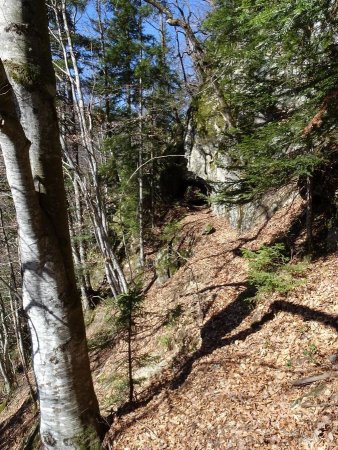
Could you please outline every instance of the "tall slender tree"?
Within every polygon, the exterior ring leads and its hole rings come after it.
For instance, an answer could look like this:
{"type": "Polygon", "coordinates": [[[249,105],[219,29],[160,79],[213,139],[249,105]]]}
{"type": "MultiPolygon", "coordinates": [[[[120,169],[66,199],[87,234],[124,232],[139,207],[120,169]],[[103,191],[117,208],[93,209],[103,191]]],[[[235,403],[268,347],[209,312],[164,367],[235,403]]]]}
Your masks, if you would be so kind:
{"type": "Polygon", "coordinates": [[[46,8],[43,0],[28,2],[21,0],[4,1],[0,0],[0,35],[1,39],[0,62],[0,143],[4,158],[7,176],[14,202],[17,216],[23,284],[23,305],[28,317],[32,338],[33,364],[39,395],[41,418],[40,428],[42,441],[46,448],[98,448],[100,439],[99,409],[91,378],[81,303],[75,280],[68,226],[61,160],[61,150],[58,125],[55,108],[55,80],[50,51],[46,8]]]}
{"type": "Polygon", "coordinates": [[[50,5],[55,19],[56,29],[55,33],[63,57],[65,69],[63,73],[66,77],[66,81],[71,87],[70,91],[71,101],[74,110],[80,137],[80,141],[86,162],[87,168],[83,171],[78,158],[75,158],[65,140],[63,146],[65,157],[75,177],[75,181],[81,190],[90,215],[96,240],[100,250],[105,260],[105,270],[108,282],[114,297],[122,292],[126,293],[128,289],[127,281],[114,250],[111,240],[108,216],[104,194],[99,177],[99,154],[97,150],[98,144],[93,135],[91,111],[85,101],[84,83],[81,75],[72,26],[69,16],[69,4],[64,0],[51,0],[50,5]]]}
{"type": "MultiPolygon", "coordinates": [[[[95,72],[94,77],[101,88],[107,85],[106,80],[108,76],[110,88],[109,116],[113,124],[105,142],[105,149],[108,156],[106,164],[102,166],[102,174],[113,188],[112,196],[117,202],[122,224],[123,232],[129,242],[137,239],[139,252],[139,267],[144,263],[144,244],[147,227],[150,222],[148,214],[152,203],[150,191],[154,192],[156,173],[150,177],[150,165],[145,164],[147,160],[160,155],[165,146],[164,142],[173,123],[176,119],[173,106],[174,102],[168,97],[175,92],[177,79],[166,61],[167,46],[161,39],[161,30],[151,35],[145,21],[151,20],[151,8],[141,0],[110,0],[106,5],[106,14],[101,15],[106,20],[93,21],[99,36],[102,57],[100,63],[105,69],[99,77],[95,72]],[[117,174],[113,181],[112,173],[117,174]],[[105,30],[103,39],[101,30],[105,30]],[[101,45],[102,39],[106,45],[101,45]],[[135,176],[129,179],[133,172],[135,176]],[[166,121],[166,127],[162,126],[166,121]]],[[[107,103],[103,101],[104,109],[107,103]]]]}

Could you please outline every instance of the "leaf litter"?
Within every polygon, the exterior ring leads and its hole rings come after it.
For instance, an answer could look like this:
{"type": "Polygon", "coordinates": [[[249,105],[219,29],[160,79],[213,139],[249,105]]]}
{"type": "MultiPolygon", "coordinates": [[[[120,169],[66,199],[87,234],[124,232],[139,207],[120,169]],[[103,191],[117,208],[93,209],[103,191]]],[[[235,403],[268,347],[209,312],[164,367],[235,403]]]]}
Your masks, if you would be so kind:
{"type": "MultiPolygon", "coordinates": [[[[245,235],[240,235],[228,225],[226,220],[215,216],[208,210],[189,213],[181,222],[181,232],[194,233],[196,237],[192,256],[165,284],[151,288],[147,296],[145,309],[153,319],[178,304],[182,305],[183,314],[167,332],[171,337],[172,343],[161,355],[168,365],[147,381],[145,389],[141,390],[134,411],[127,413],[117,410],[112,427],[104,443],[104,448],[121,450],[152,449],[204,450],[209,449],[284,449],[325,450],[338,448],[338,376],[328,376],[321,380],[296,387],[291,384],[295,380],[323,373],[338,373],[337,368],[330,361],[330,356],[338,353],[337,335],[338,323],[337,280],[338,266],[337,253],[317,259],[307,265],[306,282],[286,294],[273,293],[266,296],[255,305],[245,300],[250,294],[247,282],[247,263],[241,256],[240,249],[244,246],[254,250],[272,242],[287,231],[302,207],[302,202],[299,198],[290,206],[277,212],[269,222],[245,235]],[[215,230],[212,234],[202,234],[207,225],[215,230]]],[[[159,352],[159,338],[164,332],[161,327],[146,340],[140,340],[139,347],[144,352],[159,352]]]]}
{"type": "MultiPolygon", "coordinates": [[[[135,367],[134,377],[143,372],[136,386],[136,402],[133,409],[123,407],[125,397],[121,387],[126,377],[126,343],[113,338],[106,348],[92,350],[91,355],[94,382],[103,416],[111,416],[113,424],[104,441],[103,449],[135,450],[170,449],[185,450],[254,449],[329,450],[338,449],[338,377],[329,375],[338,372],[334,356],[338,354],[337,330],[338,326],[338,261],[336,252],[308,263],[305,283],[286,294],[269,293],[255,305],[248,300],[252,294],[247,282],[247,262],[240,256],[243,247],[255,250],[272,243],[282,235],[286,234],[301,212],[302,200],[297,197],[292,204],[276,213],[269,221],[242,235],[230,227],[226,219],[215,216],[207,209],[189,212],[180,222],[181,242],[194,243],[184,265],[164,284],[152,286],[147,294],[141,315],[138,319],[138,333],[133,343],[135,367]],[[322,374],[330,374],[315,382],[293,386],[292,382],[322,374]],[[122,391],[116,396],[116,385],[122,391]],[[207,226],[213,233],[204,233],[207,226]]],[[[6,432],[6,445],[2,440],[0,449],[21,449],[24,434],[31,428],[34,416],[33,408],[25,409],[25,416],[15,421],[15,407],[28,397],[20,392],[6,410],[0,413],[0,425],[6,432]]],[[[90,338],[109,329],[109,305],[98,307],[87,334],[90,338]]],[[[305,237],[300,233],[295,250],[303,245],[305,237]]]]}

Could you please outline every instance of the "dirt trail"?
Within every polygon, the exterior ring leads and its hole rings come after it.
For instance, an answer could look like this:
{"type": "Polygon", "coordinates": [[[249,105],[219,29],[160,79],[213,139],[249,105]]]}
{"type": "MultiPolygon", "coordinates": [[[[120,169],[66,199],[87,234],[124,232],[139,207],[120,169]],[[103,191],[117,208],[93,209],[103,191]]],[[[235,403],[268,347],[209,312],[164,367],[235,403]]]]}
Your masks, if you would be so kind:
{"type": "MultiPolygon", "coordinates": [[[[338,329],[338,254],[316,259],[306,268],[306,283],[285,295],[272,293],[254,307],[247,299],[255,293],[247,285],[247,265],[241,254],[242,247],[255,249],[287,234],[300,213],[301,201],[297,199],[292,205],[278,212],[269,222],[241,237],[224,219],[216,217],[208,210],[191,212],[181,222],[179,234],[183,249],[188,241],[192,253],[173,277],[161,285],[154,284],[148,293],[138,323],[138,336],[133,344],[137,385],[137,408],[131,412],[116,409],[125,396],[126,344],[110,338],[112,306],[102,305],[97,308],[89,328],[89,339],[95,387],[104,417],[112,413],[114,423],[104,443],[106,449],[133,450],[171,449],[184,450],[255,449],[328,450],[338,449],[338,371],[328,358],[338,353],[337,333],[338,329]],[[314,383],[293,387],[292,381],[327,372],[332,374],[314,383]],[[216,229],[210,235],[203,232],[210,228],[216,229]]],[[[22,435],[32,427],[33,412],[28,408],[19,418],[13,415],[0,424],[4,433],[1,449],[18,449],[22,443],[22,435]]],[[[303,237],[301,232],[295,245],[301,246],[303,237]]]]}
{"type": "MultiPolygon", "coordinates": [[[[338,325],[338,287],[337,280],[338,266],[337,253],[310,263],[306,271],[306,284],[298,287],[287,295],[271,294],[254,308],[244,299],[252,295],[246,284],[247,266],[240,254],[241,247],[259,248],[263,243],[273,242],[276,237],[288,231],[292,222],[299,212],[300,202],[279,212],[269,223],[245,236],[239,236],[222,220],[205,211],[188,215],[182,222],[183,229],[198,236],[192,258],[164,285],[153,289],[148,296],[146,307],[150,313],[155,314],[179,304],[184,312],[171,332],[174,348],[167,349],[168,361],[186,338],[186,355],[180,353],[153,381],[153,386],[144,397],[144,404],[133,412],[116,418],[106,442],[106,448],[126,449],[204,449],[338,449],[338,378],[334,376],[313,384],[296,387],[291,384],[292,380],[332,370],[329,356],[338,353],[337,335],[338,325]],[[206,225],[212,225],[216,231],[206,237],[201,234],[206,225]],[[155,390],[156,382],[162,387],[155,390]]],[[[141,349],[147,352],[155,351],[159,336],[154,333],[141,349]]]]}

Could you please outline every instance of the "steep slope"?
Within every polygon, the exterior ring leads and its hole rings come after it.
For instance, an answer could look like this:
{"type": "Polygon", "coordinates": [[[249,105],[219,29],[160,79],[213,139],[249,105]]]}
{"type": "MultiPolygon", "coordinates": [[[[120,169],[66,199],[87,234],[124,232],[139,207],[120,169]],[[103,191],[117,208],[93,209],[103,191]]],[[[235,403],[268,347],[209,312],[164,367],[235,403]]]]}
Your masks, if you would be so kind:
{"type": "MultiPolygon", "coordinates": [[[[274,293],[266,295],[256,304],[247,300],[255,294],[247,282],[248,264],[242,256],[242,248],[256,249],[282,239],[289,243],[296,256],[302,248],[305,236],[299,221],[303,205],[298,196],[292,203],[276,213],[270,221],[244,235],[240,235],[223,219],[215,216],[207,209],[190,211],[180,222],[176,232],[176,243],[173,249],[185,263],[165,284],[152,284],[136,319],[137,333],[133,340],[133,374],[136,381],[136,401],[132,408],[127,403],[127,344],[122,335],[114,331],[114,304],[106,300],[87,316],[89,345],[94,379],[102,413],[112,425],[104,444],[104,449],[252,449],[336,449],[338,440],[338,371],[333,356],[338,354],[337,332],[338,328],[338,260],[335,252],[319,258],[308,264],[303,275],[307,280],[287,294],[274,293]],[[322,380],[294,387],[292,381],[324,373],[322,380]]],[[[21,449],[27,433],[35,427],[34,412],[27,402],[27,390],[23,386],[12,402],[0,415],[1,449],[21,449]]],[[[148,259],[154,259],[149,250],[148,259]]]]}
{"type": "MultiPolygon", "coordinates": [[[[105,448],[128,449],[252,449],[333,449],[337,448],[338,436],[337,404],[338,400],[338,373],[330,362],[330,356],[337,354],[338,307],[337,300],[338,287],[336,278],[338,263],[336,254],[320,258],[309,264],[306,270],[306,282],[286,295],[272,293],[254,307],[244,299],[252,294],[246,284],[247,268],[239,250],[244,247],[258,248],[264,243],[273,242],[277,237],[287,233],[300,211],[301,201],[296,199],[293,204],[277,213],[269,223],[245,236],[239,236],[222,220],[205,211],[190,214],[182,221],[182,228],[187,233],[194,233],[197,239],[193,253],[186,264],[165,285],[151,289],[145,304],[146,317],[164,317],[167,312],[180,306],[181,314],[169,328],[160,327],[138,343],[141,353],[159,356],[164,365],[156,367],[159,371],[147,389],[139,391],[138,406],[132,413],[123,408],[114,417],[114,423],[105,442],[105,448]],[[324,380],[298,387],[292,385],[292,380],[323,373],[324,380]],[[206,225],[214,227],[216,231],[209,235],[202,235],[206,225]],[[167,348],[159,349],[163,332],[167,338],[167,348]]],[[[301,235],[297,243],[301,245],[301,235]]]]}

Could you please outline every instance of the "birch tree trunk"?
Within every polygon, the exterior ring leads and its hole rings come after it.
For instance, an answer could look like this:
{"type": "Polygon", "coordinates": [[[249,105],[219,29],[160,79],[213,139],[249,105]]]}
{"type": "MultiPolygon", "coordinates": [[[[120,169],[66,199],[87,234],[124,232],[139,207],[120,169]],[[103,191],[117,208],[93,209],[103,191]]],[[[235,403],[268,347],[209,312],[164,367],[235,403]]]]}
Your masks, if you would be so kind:
{"type": "Polygon", "coordinates": [[[28,316],[32,339],[33,364],[39,395],[41,418],[40,429],[42,441],[46,449],[99,448],[99,409],[93,387],[90,371],[81,302],[76,286],[68,227],[61,160],[61,151],[55,105],[55,82],[50,53],[46,8],[43,0],[29,2],[22,0],[0,0],[0,142],[17,216],[23,283],[23,306],[28,316]]]}
{"type": "Polygon", "coordinates": [[[97,166],[96,153],[93,143],[90,126],[88,124],[81,79],[67,16],[66,4],[66,0],[52,0],[51,5],[55,15],[55,19],[58,29],[59,41],[62,51],[67,75],[70,81],[73,103],[77,117],[80,130],[82,145],[86,152],[89,171],[89,180],[85,177],[81,176],[78,165],[73,162],[65,145],[65,156],[77,175],[77,179],[90,214],[94,229],[96,241],[105,260],[105,270],[108,282],[114,297],[121,293],[128,293],[128,285],[125,276],[116,256],[109,241],[109,225],[104,201],[99,183],[97,166]],[[74,76],[72,75],[68,61],[69,55],[71,59],[74,76]],[[66,43],[64,42],[62,30],[64,30],[66,43]]]}

